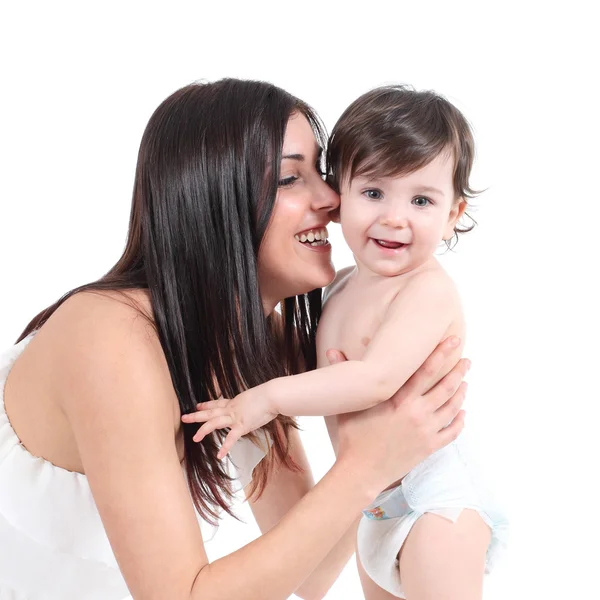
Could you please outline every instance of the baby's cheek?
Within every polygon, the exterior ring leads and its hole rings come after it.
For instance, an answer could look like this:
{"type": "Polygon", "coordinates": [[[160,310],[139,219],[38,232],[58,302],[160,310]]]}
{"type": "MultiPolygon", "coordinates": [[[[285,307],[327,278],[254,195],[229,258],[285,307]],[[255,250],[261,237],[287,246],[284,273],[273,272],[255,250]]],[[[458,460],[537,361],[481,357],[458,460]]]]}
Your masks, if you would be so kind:
{"type": "Polygon", "coordinates": [[[366,214],[358,207],[348,206],[345,210],[341,210],[340,215],[340,221],[343,229],[348,232],[348,235],[358,234],[362,230],[364,230],[369,220],[366,214]]]}
{"type": "Polygon", "coordinates": [[[346,222],[346,225],[342,224],[342,231],[347,244],[353,252],[357,252],[360,247],[361,240],[364,238],[364,231],[359,228],[356,223],[352,222],[346,222]]]}

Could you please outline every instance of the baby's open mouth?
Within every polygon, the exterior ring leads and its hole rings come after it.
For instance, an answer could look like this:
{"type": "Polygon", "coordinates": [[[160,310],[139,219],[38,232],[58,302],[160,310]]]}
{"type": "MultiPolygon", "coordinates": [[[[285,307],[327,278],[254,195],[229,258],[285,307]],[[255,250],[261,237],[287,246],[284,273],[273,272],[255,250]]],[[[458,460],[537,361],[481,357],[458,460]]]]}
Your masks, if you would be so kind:
{"type": "Polygon", "coordinates": [[[315,229],[308,230],[294,236],[296,240],[304,244],[312,246],[323,246],[328,244],[328,232],[326,228],[319,228],[315,229]]]}
{"type": "Polygon", "coordinates": [[[403,247],[407,245],[407,244],[399,242],[395,242],[386,240],[374,239],[375,242],[380,246],[384,248],[393,249],[398,249],[403,247]]]}

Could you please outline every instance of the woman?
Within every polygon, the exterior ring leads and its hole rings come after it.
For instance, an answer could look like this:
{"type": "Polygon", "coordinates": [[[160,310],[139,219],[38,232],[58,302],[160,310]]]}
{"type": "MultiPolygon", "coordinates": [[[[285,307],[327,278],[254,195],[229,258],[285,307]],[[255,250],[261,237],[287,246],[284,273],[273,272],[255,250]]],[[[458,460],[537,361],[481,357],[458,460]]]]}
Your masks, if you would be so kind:
{"type": "Polygon", "coordinates": [[[209,565],[194,505],[205,521],[213,521],[219,508],[228,509],[232,486],[226,465],[216,459],[219,438],[211,436],[198,445],[191,440],[198,426],[181,425],[181,415],[195,410],[197,404],[222,395],[228,397],[278,375],[315,367],[314,334],[320,312],[320,289],[334,278],[329,245],[305,246],[294,238],[305,231],[324,228],[340,199],[323,181],[320,169],[324,136],[316,114],[302,102],[268,83],[225,80],[210,84],[187,86],[164,101],[151,118],[141,142],[128,240],[122,259],[100,281],[75,290],[34,319],[0,367],[0,498],[0,598],[120,599],[131,593],[135,599],[284,599],[294,592],[307,599],[322,597],[351,554],[355,519],[377,494],[431,453],[456,438],[461,429],[466,361],[461,361],[442,383],[426,393],[453,342],[443,344],[393,400],[372,410],[339,417],[339,450],[335,465],[315,487],[293,421],[279,418],[236,449],[242,471],[249,471],[270,446],[247,489],[259,525],[265,536],[209,565]],[[273,310],[282,301],[282,315],[273,310]]]}

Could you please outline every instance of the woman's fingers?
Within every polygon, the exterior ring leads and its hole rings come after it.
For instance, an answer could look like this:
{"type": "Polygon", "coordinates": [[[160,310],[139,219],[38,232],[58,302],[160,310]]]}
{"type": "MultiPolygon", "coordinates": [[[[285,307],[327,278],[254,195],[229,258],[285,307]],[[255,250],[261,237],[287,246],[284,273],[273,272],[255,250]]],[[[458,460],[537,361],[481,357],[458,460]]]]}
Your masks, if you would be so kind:
{"type": "Polygon", "coordinates": [[[340,351],[335,349],[330,349],[326,351],[326,356],[330,364],[331,365],[346,361],[347,359],[344,354],[340,351]]]}
{"type": "Polygon", "coordinates": [[[428,392],[424,396],[431,409],[436,411],[445,404],[455,395],[470,367],[470,361],[467,359],[461,359],[448,374],[444,377],[428,392]]]}
{"type": "Polygon", "coordinates": [[[423,364],[411,377],[402,388],[404,395],[411,395],[420,396],[426,393],[434,384],[438,379],[440,371],[448,358],[456,349],[460,345],[461,339],[455,336],[451,336],[439,344],[423,364]]]}
{"type": "Polygon", "coordinates": [[[465,411],[460,410],[452,422],[446,427],[439,432],[437,440],[438,444],[438,449],[443,447],[454,441],[461,433],[464,427],[465,411]]]}
{"type": "Polygon", "coordinates": [[[462,382],[453,396],[435,412],[437,419],[438,431],[445,427],[452,422],[461,410],[461,408],[466,396],[467,386],[467,382],[462,382]]]}
{"type": "Polygon", "coordinates": [[[207,435],[218,429],[229,427],[233,424],[233,419],[229,416],[221,416],[204,423],[193,437],[193,441],[198,442],[200,441],[207,435]]]}

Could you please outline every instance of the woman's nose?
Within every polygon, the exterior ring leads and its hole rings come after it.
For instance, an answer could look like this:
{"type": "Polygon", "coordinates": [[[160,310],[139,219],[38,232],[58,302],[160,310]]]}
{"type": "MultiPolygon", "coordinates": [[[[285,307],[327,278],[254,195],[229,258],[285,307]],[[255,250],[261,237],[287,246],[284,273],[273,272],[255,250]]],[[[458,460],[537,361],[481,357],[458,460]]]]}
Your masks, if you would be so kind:
{"type": "Polygon", "coordinates": [[[325,181],[321,181],[318,185],[318,187],[314,194],[313,203],[312,202],[314,211],[332,211],[338,208],[340,204],[340,197],[325,181]]]}

